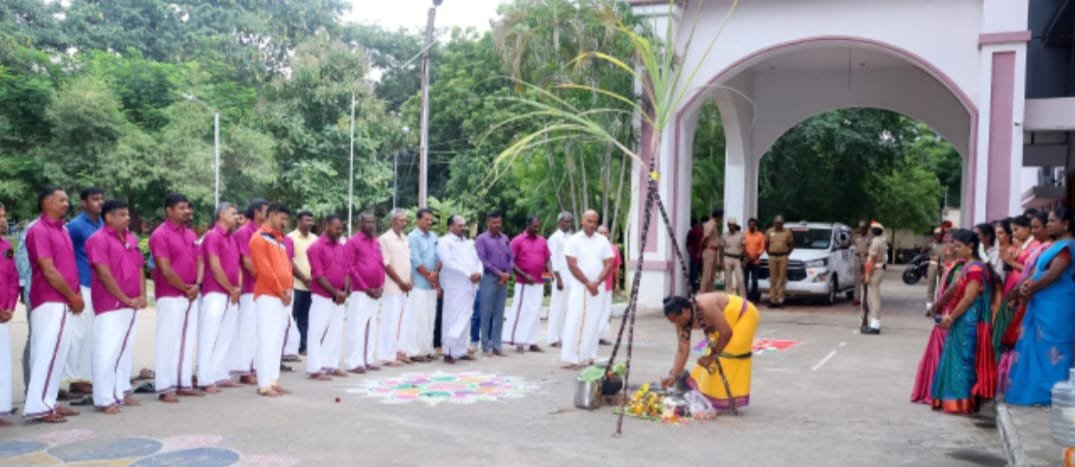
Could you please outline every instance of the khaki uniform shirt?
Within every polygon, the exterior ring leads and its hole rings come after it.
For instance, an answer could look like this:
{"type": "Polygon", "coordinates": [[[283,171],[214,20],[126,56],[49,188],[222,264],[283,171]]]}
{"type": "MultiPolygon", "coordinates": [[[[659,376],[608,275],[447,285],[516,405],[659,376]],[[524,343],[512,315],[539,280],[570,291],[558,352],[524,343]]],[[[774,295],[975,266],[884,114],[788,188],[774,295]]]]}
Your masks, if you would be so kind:
{"type": "Polygon", "coordinates": [[[879,267],[883,266],[888,247],[886,239],[882,236],[877,236],[871,240],[869,248],[869,255],[875,263],[875,267],[879,267]]]}
{"type": "Polygon", "coordinates": [[[766,234],[768,242],[768,253],[773,254],[787,254],[790,250],[790,245],[793,244],[793,235],[790,229],[785,228],[779,232],[774,228],[770,228],[766,234]]]}
{"type": "Polygon", "coordinates": [[[870,240],[868,236],[860,233],[855,233],[852,240],[855,250],[855,256],[864,261],[868,255],[868,251],[870,244],[870,240]]]}
{"type": "Polygon", "coordinates": [[[946,245],[942,242],[934,242],[930,244],[929,253],[929,260],[935,264],[939,264],[943,262],[946,258],[946,245]]]}
{"type": "Polygon", "coordinates": [[[720,244],[720,235],[716,221],[711,219],[704,224],[703,229],[702,251],[704,254],[706,250],[714,250],[719,248],[720,244]]]}
{"type": "Polygon", "coordinates": [[[745,240],[744,234],[740,231],[735,233],[725,233],[722,237],[721,246],[725,255],[737,256],[741,257],[744,252],[745,240]]]}

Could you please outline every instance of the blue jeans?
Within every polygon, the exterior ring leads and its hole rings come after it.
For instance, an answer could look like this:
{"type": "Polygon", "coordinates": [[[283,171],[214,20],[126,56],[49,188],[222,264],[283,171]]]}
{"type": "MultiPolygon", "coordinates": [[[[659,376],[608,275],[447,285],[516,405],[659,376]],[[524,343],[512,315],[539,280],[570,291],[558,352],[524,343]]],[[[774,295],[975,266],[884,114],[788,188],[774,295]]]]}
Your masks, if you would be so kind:
{"type": "Polygon", "coordinates": [[[477,347],[480,340],[481,318],[480,320],[481,315],[480,310],[481,297],[480,293],[475,295],[475,300],[472,314],[470,330],[470,341],[473,347],[477,347]]]}
{"type": "Polygon", "coordinates": [[[502,342],[501,338],[507,293],[507,285],[500,285],[498,276],[486,273],[481,280],[478,294],[481,298],[480,303],[481,347],[483,352],[500,351],[502,342]]]}

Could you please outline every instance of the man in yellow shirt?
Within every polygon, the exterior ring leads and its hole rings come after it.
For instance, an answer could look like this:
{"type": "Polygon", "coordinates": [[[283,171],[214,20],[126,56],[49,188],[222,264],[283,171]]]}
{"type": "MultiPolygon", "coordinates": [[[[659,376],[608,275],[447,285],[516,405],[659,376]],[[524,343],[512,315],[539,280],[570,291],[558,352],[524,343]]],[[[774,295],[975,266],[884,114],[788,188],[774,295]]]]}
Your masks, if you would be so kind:
{"type": "Polygon", "coordinates": [[[294,256],[292,260],[294,280],[294,297],[292,315],[300,335],[299,350],[299,355],[306,355],[308,320],[312,299],[310,289],[310,280],[311,268],[307,253],[308,249],[319,237],[311,232],[314,224],[313,215],[308,211],[300,211],[297,215],[296,228],[286,236],[292,241],[294,249],[294,256]]]}

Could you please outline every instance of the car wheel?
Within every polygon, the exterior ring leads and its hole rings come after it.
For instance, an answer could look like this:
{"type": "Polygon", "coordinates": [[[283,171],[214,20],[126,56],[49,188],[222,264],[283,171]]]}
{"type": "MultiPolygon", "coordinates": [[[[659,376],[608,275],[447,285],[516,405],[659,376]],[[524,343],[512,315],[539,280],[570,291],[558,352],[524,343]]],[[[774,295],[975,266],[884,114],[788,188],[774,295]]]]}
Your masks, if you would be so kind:
{"type": "Polygon", "coordinates": [[[830,278],[828,290],[825,297],[824,303],[830,306],[835,305],[837,301],[837,283],[838,285],[837,277],[834,275],[830,278]]]}

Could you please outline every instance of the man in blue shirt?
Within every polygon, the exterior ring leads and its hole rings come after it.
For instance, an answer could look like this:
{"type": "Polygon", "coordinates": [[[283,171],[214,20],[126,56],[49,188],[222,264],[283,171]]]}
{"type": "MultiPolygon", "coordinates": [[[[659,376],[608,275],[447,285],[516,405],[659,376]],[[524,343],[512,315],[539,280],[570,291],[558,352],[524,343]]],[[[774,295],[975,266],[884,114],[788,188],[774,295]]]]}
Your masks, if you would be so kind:
{"type": "Polygon", "coordinates": [[[404,318],[411,320],[411,326],[402,327],[414,332],[411,341],[411,359],[417,361],[430,361],[434,359],[433,341],[437,299],[438,279],[440,266],[436,251],[437,235],[430,231],[433,224],[433,212],[427,208],[418,209],[416,220],[416,228],[407,236],[411,253],[412,275],[414,287],[409,294],[411,312],[404,318]]]}
{"type": "Polygon", "coordinates": [[[70,381],[70,393],[92,394],[92,356],[93,340],[92,335],[94,314],[90,292],[92,270],[86,255],[85,244],[89,237],[104,226],[101,212],[104,201],[104,194],[102,189],[95,187],[87,187],[80,192],[81,206],[81,213],[69,222],[66,226],[74,246],[77,268],[79,273],[80,291],[86,306],[85,313],[68,315],[68,323],[66,328],[70,334],[71,343],[62,378],[70,381]]]}

